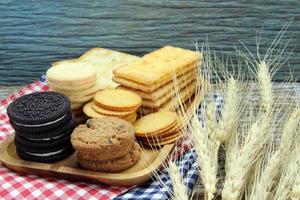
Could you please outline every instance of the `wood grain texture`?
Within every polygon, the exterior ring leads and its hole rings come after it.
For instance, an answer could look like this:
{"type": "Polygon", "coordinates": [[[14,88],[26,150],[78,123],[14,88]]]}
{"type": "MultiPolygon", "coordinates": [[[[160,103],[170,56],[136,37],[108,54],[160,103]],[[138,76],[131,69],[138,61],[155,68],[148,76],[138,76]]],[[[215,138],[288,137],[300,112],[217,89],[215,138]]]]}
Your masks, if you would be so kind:
{"type": "Polygon", "coordinates": [[[283,41],[291,40],[288,51],[293,50],[288,63],[282,68],[277,77],[278,80],[283,79],[290,66],[297,78],[300,74],[300,1],[296,0],[236,1],[223,1],[219,0],[207,1],[141,1],[135,0],[113,1],[81,1],[77,0],[73,1],[27,0],[20,1],[16,0],[1,0],[0,8],[0,85],[18,85],[31,82],[39,77],[53,61],[69,58],[76,57],[93,47],[103,47],[134,54],[141,55],[167,44],[193,49],[195,40],[201,43],[208,37],[211,49],[228,53],[234,51],[234,46],[240,46],[239,39],[254,52],[255,48],[255,35],[263,28],[261,44],[261,52],[265,51],[267,46],[284,24],[293,19],[283,41]]]}
{"type": "Polygon", "coordinates": [[[148,149],[143,148],[141,152],[141,159],[129,169],[115,173],[111,173],[92,171],[80,168],[77,162],[77,156],[76,152],[65,159],[54,163],[42,163],[27,161],[22,159],[18,156],[14,142],[14,133],[0,143],[0,160],[7,168],[20,173],[38,175],[44,177],[53,177],[78,180],[83,181],[101,183],[118,186],[130,186],[143,184],[151,178],[152,173],[161,167],[174,147],[174,144],[165,145],[164,147],[158,150],[148,149]]]}

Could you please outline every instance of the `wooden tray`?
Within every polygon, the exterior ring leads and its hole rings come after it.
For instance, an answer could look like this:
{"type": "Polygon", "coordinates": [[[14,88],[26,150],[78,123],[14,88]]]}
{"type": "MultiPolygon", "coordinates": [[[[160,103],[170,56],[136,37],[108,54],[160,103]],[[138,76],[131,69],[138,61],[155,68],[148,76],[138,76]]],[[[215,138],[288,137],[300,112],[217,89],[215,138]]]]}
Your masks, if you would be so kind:
{"type": "MultiPolygon", "coordinates": [[[[79,167],[76,160],[76,152],[67,158],[61,161],[55,163],[47,164],[22,160],[16,153],[16,149],[14,143],[14,134],[13,134],[0,144],[0,160],[7,168],[20,173],[33,174],[41,176],[61,178],[64,179],[70,179],[100,183],[119,186],[127,186],[138,185],[143,183],[150,179],[154,171],[159,169],[170,153],[174,149],[174,144],[165,145],[160,149],[143,148],[141,155],[141,159],[132,167],[124,171],[117,173],[112,173],[98,172],[86,170],[79,167]]],[[[186,113],[189,119],[192,115],[195,107],[201,104],[202,98],[197,99],[192,97],[187,105],[186,113]]]]}
{"type": "Polygon", "coordinates": [[[123,186],[129,186],[142,184],[151,178],[153,171],[159,169],[171,151],[173,150],[174,144],[166,145],[160,149],[155,150],[151,149],[143,149],[141,153],[141,159],[132,167],[124,171],[117,173],[108,173],[91,171],[80,168],[76,161],[76,152],[67,158],[61,161],[55,163],[49,164],[40,163],[22,160],[16,153],[16,149],[13,141],[14,139],[14,134],[13,134],[0,144],[0,161],[8,168],[19,173],[34,174],[41,176],[52,177],[67,179],[79,180],[81,181],[98,182],[110,185],[123,186]]]}

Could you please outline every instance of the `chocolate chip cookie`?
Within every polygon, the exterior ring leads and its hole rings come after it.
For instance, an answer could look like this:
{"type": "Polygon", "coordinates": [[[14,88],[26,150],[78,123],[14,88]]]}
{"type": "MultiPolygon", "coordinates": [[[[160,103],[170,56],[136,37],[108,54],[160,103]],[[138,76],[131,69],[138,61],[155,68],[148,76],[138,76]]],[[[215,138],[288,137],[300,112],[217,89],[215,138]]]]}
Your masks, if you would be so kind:
{"type": "Polygon", "coordinates": [[[78,126],[73,132],[71,136],[71,141],[73,146],[77,151],[80,158],[84,160],[95,161],[105,161],[114,159],[122,157],[128,154],[133,149],[135,141],[135,137],[134,130],[133,126],[128,122],[124,120],[118,118],[112,117],[105,117],[98,119],[91,119],[87,120],[86,124],[78,126]]]}
{"type": "Polygon", "coordinates": [[[78,154],[78,157],[77,155],[79,165],[84,168],[87,169],[95,171],[108,172],[117,172],[125,170],[133,166],[140,158],[141,148],[138,143],[135,143],[134,147],[130,150],[128,154],[119,158],[103,161],[93,161],[87,160],[82,157],[82,154],[78,154]]]}

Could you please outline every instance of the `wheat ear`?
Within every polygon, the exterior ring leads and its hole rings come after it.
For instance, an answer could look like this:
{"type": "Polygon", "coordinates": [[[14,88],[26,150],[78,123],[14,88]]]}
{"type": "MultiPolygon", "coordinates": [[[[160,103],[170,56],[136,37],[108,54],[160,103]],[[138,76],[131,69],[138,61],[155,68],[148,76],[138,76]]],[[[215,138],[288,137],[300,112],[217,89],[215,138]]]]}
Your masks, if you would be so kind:
{"type": "Polygon", "coordinates": [[[238,150],[237,157],[233,158],[228,164],[226,174],[224,185],[222,192],[222,199],[227,200],[235,200],[240,198],[243,193],[245,184],[254,163],[257,157],[261,151],[265,142],[268,137],[270,132],[267,130],[270,122],[270,118],[268,114],[263,114],[257,121],[253,123],[245,139],[244,145],[238,150]]]}
{"type": "Polygon", "coordinates": [[[197,156],[198,156],[197,161],[199,165],[199,170],[201,175],[201,179],[204,186],[205,192],[205,200],[209,200],[213,199],[216,192],[216,185],[218,181],[217,178],[218,167],[217,161],[218,163],[218,158],[217,154],[219,147],[219,143],[214,141],[210,140],[208,136],[205,132],[203,127],[197,116],[194,116],[191,121],[190,127],[192,135],[192,139],[197,156]]]}
{"type": "Polygon", "coordinates": [[[216,138],[217,124],[216,115],[215,104],[212,100],[207,106],[206,113],[205,111],[206,117],[206,119],[207,133],[210,139],[214,140],[218,139],[216,138]]]}
{"type": "Polygon", "coordinates": [[[279,184],[278,185],[276,189],[275,195],[273,197],[274,200],[284,200],[291,199],[295,197],[297,197],[294,199],[299,199],[299,195],[296,194],[298,193],[292,193],[298,189],[296,187],[294,191],[294,189],[295,183],[299,182],[299,178],[297,181],[296,178],[299,177],[300,168],[300,156],[299,152],[300,150],[300,146],[299,141],[298,143],[290,155],[288,159],[288,161],[284,166],[283,172],[280,178],[279,184]]]}
{"type": "Polygon", "coordinates": [[[300,110],[298,107],[291,115],[285,125],[281,139],[281,142],[279,148],[280,151],[285,151],[289,150],[291,146],[294,141],[296,134],[297,129],[299,124],[300,116],[300,110]]]}
{"type": "Polygon", "coordinates": [[[259,85],[260,92],[261,98],[261,103],[266,112],[270,112],[272,109],[273,100],[272,95],[272,86],[271,77],[269,71],[269,67],[265,61],[262,61],[257,64],[257,77],[259,85]]]}
{"type": "Polygon", "coordinates": [[[237,81],[232,77],[228,79],[227,87],[225,93],[224,104],[222,110],[222,116],[218,124],[218,127],[216,131],[216,136],[220,143],[224,143],[230,136],[234,127],[236,126],[237,119],[238,99],[238,90],[237,81]]]}
{"type": "Polygon", "coordinates": [[[271,157],[262,172],[258,181],[252,191],[251,195],[249,199],[252,200],[260,199],[261,200],[265,200],[269,199],[273,189],[277,182],[280,176],[282,167],[286,158],[292,147],[296,134],[295,134],[297,129],[300,117],[300,109],[293,112],[286,123],[284,127],[280,145],[278,150],[273,153],[271,157]]]}
{"type": "Polygon", "coordinates": [[[298,171],[296,176],[295,181],[292,187],[291,194],[291,200],[299,200],[300,198],[300,168],[298,165],[298,171]]]}
{"type": "Polygon", "coordinates": [[[186,187],[183,183],[183,181],[179,171],[178,168],[174,162],[170,161],[169,164],[169,173],[173,188],[173,195],[172,193],[173,198],[171,199],[176,200],[188,200],[188,194],[186,188],[186,187]]]}

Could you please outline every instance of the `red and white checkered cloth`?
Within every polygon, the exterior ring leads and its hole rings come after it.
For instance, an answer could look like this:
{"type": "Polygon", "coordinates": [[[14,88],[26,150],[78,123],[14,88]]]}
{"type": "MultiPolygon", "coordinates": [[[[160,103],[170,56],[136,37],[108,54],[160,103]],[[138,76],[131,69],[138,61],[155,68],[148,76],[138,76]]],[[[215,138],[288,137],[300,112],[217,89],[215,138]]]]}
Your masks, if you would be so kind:
{"type": "MultiPolygon", "coordinates": [[[[42,200],[51,199],[102,199],[104,200],[113,198],[129,190],[131,188],[107,186],[70,181],[52,178],[43,178],[33,175],[20,175],[8,169],[1,164],[0,165],[0,199],[6,200],[15,199],[44,199],[42,200]]],[[[19,97],[26,94],[41,91],[45,91],[49,89],[45,83],[38,81],[36,81],[17,93],[12,95],[5,99],[0,101],[0,143],[9,135],[13,132],[13,130],[9,123],[6,113],[6,109],[10,102],[19,97]]]]}

